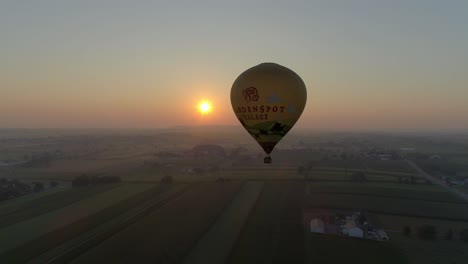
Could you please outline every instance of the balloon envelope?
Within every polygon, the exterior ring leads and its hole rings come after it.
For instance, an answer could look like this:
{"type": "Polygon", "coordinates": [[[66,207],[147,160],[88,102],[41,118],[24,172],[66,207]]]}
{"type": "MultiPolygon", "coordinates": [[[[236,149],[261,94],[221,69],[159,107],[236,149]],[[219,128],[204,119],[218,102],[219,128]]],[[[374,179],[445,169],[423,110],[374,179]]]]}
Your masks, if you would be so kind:
{"type": "Polygon", "coordinates": [[[306,104],[307,94],[305,85],[301,78],[293,71],[283,66],[273,63],[262,63],[245,71],[235,80],[231,89],[231,103],[235,114],[240,122],[248,132],[260,145],[269,156],[277,143],[285,136],[298,120],[302,113],[306,104]]]}

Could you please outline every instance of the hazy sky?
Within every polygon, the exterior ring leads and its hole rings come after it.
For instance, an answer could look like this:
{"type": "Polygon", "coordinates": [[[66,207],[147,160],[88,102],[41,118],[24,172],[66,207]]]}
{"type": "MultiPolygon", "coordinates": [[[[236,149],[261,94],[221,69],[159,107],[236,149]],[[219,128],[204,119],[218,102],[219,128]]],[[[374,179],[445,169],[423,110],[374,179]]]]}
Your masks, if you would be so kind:
{"type": "Polygon", "coordinates": [[[181,125],[237,124],[229,102],[230,88],[235,78],[244,70],[262,62],[275,62],[293,69],[304,79],[308,89],[308,103],[298,126],[306,128],[328,129],[389,130],[468,130],[468,1],[409,1],[329,1],[126,1],[2,0],[0,6],[0,127],[62,127],[145,128],[181,125]],[[194,106],[201,98],[212,100],[215,109],[211,115],[200,117],[194,106]]]}

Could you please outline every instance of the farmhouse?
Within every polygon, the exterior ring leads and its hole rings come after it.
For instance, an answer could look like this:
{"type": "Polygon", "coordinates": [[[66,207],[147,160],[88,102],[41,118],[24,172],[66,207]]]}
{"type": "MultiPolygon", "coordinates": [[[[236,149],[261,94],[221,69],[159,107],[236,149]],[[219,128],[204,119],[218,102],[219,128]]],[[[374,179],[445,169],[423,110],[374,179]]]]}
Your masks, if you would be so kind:
{"type": "Polygon", "coordinates": [[[343,233],[349,235],[347,236],[352,237],[363,238],[364,234],[362,229],[358,227],[354,227],[346,230],[343,230],[343,233]]]}
{"type": "Polygon", "coordinates": [[[325,226],[324,221],[318,218],[315,218],[310,221],[310,231],[313,233],[321,233],[321,234],[325,233],[325,226]]]}
{"type": "Polygon", "coordinates": [[[357,226],[355,221],[356,215],[355,213],[353,216],[346,216],[346,221],[345,225],[342,226],[342,233],[350,237],[355,237],[362,238],[364,237],[364,233],[362,229],[357,226]]]}
{"type": "Polygon", "coordinates": [[[315,209],[311,210],[308,210],[303,213],[304,219],[311,233],[330,235],[335,235],[356,238],[383,241],[389,240],[387,233],[381,229],[377,229],[369,220],[368,216],[362,211],[353,212],[347,211],[333,211],[326,209],[315,209]]]}
{"type": "Polygon", "coordinates": [[[377,234],[378,234],[380,240],[389,240],[389,238],[387,234],[384,230],[380,229],[381,230],[377,230],[377,234]]]}

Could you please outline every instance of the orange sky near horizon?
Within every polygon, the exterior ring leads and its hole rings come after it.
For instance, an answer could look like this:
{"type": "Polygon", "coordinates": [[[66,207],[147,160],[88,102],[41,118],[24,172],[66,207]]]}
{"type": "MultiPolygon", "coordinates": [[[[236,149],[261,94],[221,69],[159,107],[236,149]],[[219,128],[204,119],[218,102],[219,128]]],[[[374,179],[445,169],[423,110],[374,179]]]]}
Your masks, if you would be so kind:
{"type": "Polygon", "coordinates": [[[440,131],[468,131],[468,88],[468,31],[466,31],[468,4],[451,2],[384,2],[364,1],[350,5],[333,3],[333,1],[268,3],[244,1],[223,2],[205,1],[178,3],[141,2],[135,4],[104,1],[97,3],[71,2],[67,3],[43,1],[25,4],[18,1],[0,4],[0,30],[3,40],[0,53],[0,128],[161,128],[175,126],[239,125],[230,106],[230,88],[236,77],[248,68],[263,62],[274,62],[292,69],[302,77],[308,90],[306,109],[296,125],[300,128],[327,130],[440,131]],[[201,115],[196,108],[201,99],[211,100],[213,107],[211,114],[201,115]]]}

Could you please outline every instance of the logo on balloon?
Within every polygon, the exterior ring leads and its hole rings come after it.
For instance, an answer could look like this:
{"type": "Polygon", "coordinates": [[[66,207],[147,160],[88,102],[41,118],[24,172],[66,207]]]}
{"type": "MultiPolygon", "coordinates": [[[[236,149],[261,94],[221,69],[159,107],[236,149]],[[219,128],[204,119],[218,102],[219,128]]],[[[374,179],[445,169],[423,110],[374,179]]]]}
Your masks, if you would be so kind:
{"type": "Polygon", "coordinates": [[[247,102],[254,101],[258,101],[259,97],[257,89],[254,87],[248,87],[242,91],[242,94],[244,98],[247,102]]]}

